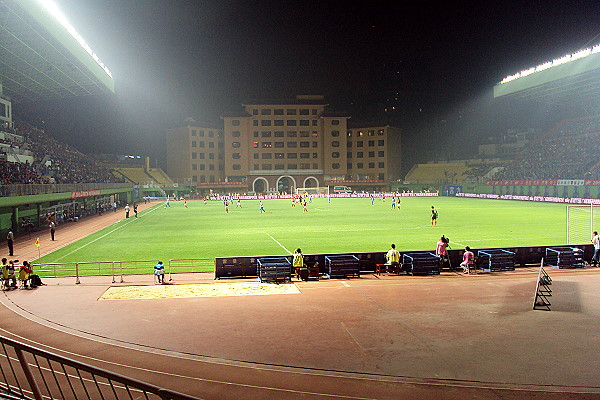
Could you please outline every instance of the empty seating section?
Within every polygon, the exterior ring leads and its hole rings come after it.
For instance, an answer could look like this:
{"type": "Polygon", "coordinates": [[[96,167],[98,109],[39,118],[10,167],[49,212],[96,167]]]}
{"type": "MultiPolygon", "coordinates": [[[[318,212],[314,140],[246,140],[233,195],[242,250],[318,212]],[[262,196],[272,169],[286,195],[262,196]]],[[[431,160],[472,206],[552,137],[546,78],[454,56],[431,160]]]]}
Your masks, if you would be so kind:
{"type": "Polygon", "coordinates": [[[441,270],[439,257],[433,253],[429,252],[417,252],[413,253],[407,253],[402,255],[402,268],[404,271],[413,275],[420,274],[440,274],[441,270]]]}
{"type": "Polygon", "coordinates": [[[172,184],[173,184],[173,181],[162,169],[158,168],[150,168],[147,172],[156,182],[163,185],[172,184]]]}
{"type": "Polygon", "coordinates": [[[258,258],[257,263],[259,278],[260,282],[291,282],[291,262],[285,257],[265,257],[263,258],[258,258]]]}
{"type": "Polygon", "coordinates": [[[515,253],[504,249],[493,249],[489,250],[479,250],[477,254],[477,267],[489,272],[497,271],[514,270],[515,268],[515,253]]]}
{"type": "Polygon", "coordinates": [[[133,182],[137,184],[141,184],[154,183],[153,178],[146,173],[143,168],[116,168],[121,173],[128,179],[133,182]]]}
{"type": "Polygon", "coordinates": [[[331,255],[325,257],[325,263],[327,272],[326,274],[328,278],[335,277],[360,277],[360,263],[358,257],[351,255],[343,254],[345,255],[331,255]]]}
{"type": "Polygon", "coordinates": [[[426,184],[437,184],[460,183],[466,179],[467,175],[466,173],[471,169],[465,162],[451,162],[447,163],[416,164],[406,176],[406,180],[411,183],[426,184]]]}
{"type": "Polygon", "coordinates": [[[585,267],[584,254],[584,249],[573,247],[552,247],[546,249],[545,264],[555,268],[581,268],[585,267]]]}

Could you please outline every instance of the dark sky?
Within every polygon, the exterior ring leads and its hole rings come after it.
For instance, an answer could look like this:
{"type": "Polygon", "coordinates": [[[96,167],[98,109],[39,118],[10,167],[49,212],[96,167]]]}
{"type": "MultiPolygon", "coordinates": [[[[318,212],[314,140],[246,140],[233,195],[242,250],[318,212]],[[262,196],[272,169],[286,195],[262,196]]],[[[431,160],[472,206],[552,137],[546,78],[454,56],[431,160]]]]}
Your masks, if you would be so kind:
{"type": "MultiPolygon", "coordinates": [[[[112,72],[116,83],[116,94],[112,96],[67,100],[53,103],[56,117],[44,115],[47,105],[36,105],[49,130],[86,152],[135,153],[164,158],[164,130],[181,124],[186,117],[218,123],[221,112],[239,109],[241,101],[259,98],[285,98],[300,94],[324,94],[335,109],[351,112],[355,120],[379,118],[387,98],[398,93],[401,110],[393,115],[393,123],[405,129],[406,141],[427,140],[432,131],[444,136],[446,128],[434,125],[457,118],[467,120],[474,104],[490,102],[492,86],[507,75],[548,60],[600,42],[600,1],[475,1],[471,2],[397,1],[392,2],[288,1],[99,0],[55,0],[63,12],[112,72]]],[[[471,128],[473,136],[497,128],[490,126],[471,128]]]]}

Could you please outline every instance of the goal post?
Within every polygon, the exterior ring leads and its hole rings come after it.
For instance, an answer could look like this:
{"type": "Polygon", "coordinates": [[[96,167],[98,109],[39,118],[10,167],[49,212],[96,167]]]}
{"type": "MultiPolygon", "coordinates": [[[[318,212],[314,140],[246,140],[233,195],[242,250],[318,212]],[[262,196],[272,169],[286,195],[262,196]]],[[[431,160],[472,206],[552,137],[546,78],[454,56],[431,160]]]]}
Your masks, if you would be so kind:
{"type": "Polygon", "coordinates": [[[590,242],[594,228],[594,218],[595,206],[591,205],[567,205],[566,226],[566,234],[567,244],[586,244],[590,242]]]}
{"type": "Polygon", "coordinates": [[[328,186],[326,187],[310,187],[304,188],[300,187],[296,188],[295,194],[298,195],[302,195],[306,194],[313,195],[320,195],[329,196],[329,188],[328,186]]]}

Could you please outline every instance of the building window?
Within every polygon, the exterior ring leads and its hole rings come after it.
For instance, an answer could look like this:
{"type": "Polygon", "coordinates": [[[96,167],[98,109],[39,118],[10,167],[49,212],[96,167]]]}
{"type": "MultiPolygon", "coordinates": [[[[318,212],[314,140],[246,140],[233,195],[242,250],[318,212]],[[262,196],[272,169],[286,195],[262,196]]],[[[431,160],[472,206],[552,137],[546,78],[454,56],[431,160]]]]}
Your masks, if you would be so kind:
{"type": "Polygon", "coordinates": [[[331,123],[332,125],[336,125],[336,126],[340,124],[340,121],[338,120],[332,120],[331,123]]]}
{"type": "Polygon", "coordinates": [[[270,153],[262,153],[262,159],[270,159],[272,158],[272,154],[270,153]]]}
{"type": "Polygon", "coordinates": [[[378,140],[378,146],[384,146],[385,144],[385,140],[378,140]]]}
{"type": "Polygon", "coordinates": [[[272,143],[270,142],[262,142],[262,148],[270,148],[272,147],[272,143]]]}
{"type": "Polygon", "coordinates": [[[205,153],[200,153],[198,154],[199,158],[200,159],[205,159],[205,153]]]}
{"type": "Polygon", "coordinates": [[[215,157],[214,158],[214,153],[209,153],[209,159],[214,159],[215,157]]]}
{"type": "Polygon", "coordinates": [[[274,120],[274,126],[284,126],[284,120],[274,120]]]}
{"type": "Polygon", "coordinates": [[[332,158],[338,158],[340,157],[340,153],[338,152],[332,152],[332,158]]]}
{"type": "Polygon", "coordinates": [[[357,167],[358,169],[362,169],[363,167],[363,163],[357,163],[357,167]]]}
{"type": "Polygon", "coordinates": [[[310,142],[305,141],[301,141],[303,142],[300,142],[300,147],[303,148],[309,148],[310,146],[310,142]]]}
{"type": "Polygon", "coordinates": [[[375,156],[375,152],[373,151],[369,151],[368,154],[370,158],[376,157],[375,156]]]}
{"type": "Polygon", "coordinates": [[[198,141],[198,144],[200,148],[204,148],[205,147],[205,143],[204,141],[200,141],[199,143],[198,141]]]}
{"type": "Polygon", "coordinates": [[[287,153],[287,158],[290,159],[296,159],[297,157],[297,153],[287,153]]]}
{"type": "Polygon", "coordinates": [[[295,109],[287,109],[287,115],[297,115],[297,110],[295,109]]]}
{"type": "Polygon", "coordinates": [[[284,110],[282,109],[274,109],[274,115],[284,115],[284,110]]]}
{"type": "Polygon", "coordinates": [[[297,142],[287,142],[287,147],[290,148],[296,148],[297,146],[297,142]]]}
{"type": "Polygon", "coordinates": [[[297,169],[297,164],[288,164],[288,169],[297,169]]]}
{"type": "Polygon", "coordinates": [[[191,130],[191,134],[192,136],[196,136],[197,132],[196,130],[191,130]]]}
{"type": "Polygon", "coordinates": [[[381,136],[385,135],[384,134],[384,130],[383,129],[379,129],[378,131],[378,135],[381,136]]]}
{"type": "Polygon", "coordinates": [[[357,154],[357,158],[363,158],[363,152],[362,151],[355,153],[357,154]]]}
{"type": "Polygon", "coordinates": [[[265,119],[261,120],[261,126],[271,126],[272,121],[270,120],[265,119]]]}
{"type": "Polygon", "coordinates": [[[316,159],[319,158],[319,153],[312,153],[312,158],[316,159]]]}
{"type": "Polygon", "coordinates": [[[373,130],[368,130],[368,136],[375,136],[375,131],[373,130]]]}
{"type": "Polygon", "coordinates": [[[373,162],[369,162],[368,167],[371,168],[375,168],[375,163],[373,162]]]}
{"type": "Polygon", "coordinates": [[[310,126],[309,121],[310,120],[300,120],[300,121],[299,125],[302,126],[310,126]]]}
{"type": "Polygon", "coordinates": [[[349,159],[353,158],[353,156],[352,152],[348,151],[350,152],[347,152],[347,158],[349,159]]]}
{"type": "Polygon", "coordinates": [[[240,120],[232,120],[232,126],[240,126],[240,120]]]}
{"type": "MultiPolygon", "coordinates": [[[[239,148],[241,144],[239,143],[241,142],[232,142],[232,147],[235,148],[239,148]]],[[[202,145],[201,147],[203,147],[202,145]]]]}
{"type": "Polygon", "coordinates": [[[253,126],[258,126],[258,120],[253,120],[253,126]]]}
{"type": "Polygon", "coordinates": [[[288,131],[288,132],[287,136],[290,137],[295,137],[297,136],[297,132],[295,131],[288,131]]]}
{"type": "Polygon", "coordinates": [[[198,168],[200,169],[198,170],[205,170],[205,164],[199,164],[198,168]]]}
{"type": "Polygon", "coordinates": [[[261,133],[261,137],[271,137],[271,132],[269,131],[262,131],[261,133]]]}
{"type": "Polygon", "coordinates": [[[300,109],[299,114],[300,115],[309,115],[309,109],[300,109]]]}
{"type": "Polygon", "coordinates": [[[196,152],[192,152],[191,154],[191,158],[194,159],[198,158],[197,157],[197,153],[196,152]]]}
{"type": "Polygon", "coordinates": [[[285,164],[275,164],[275,167],[273,167],[277,170],[283,170],[285,168],[285,164]]]}
{"type": "Polygon", "coordinates": [[[347,165],[347,169],[352,169],[352,162],[348,162],[347,165]]]}
{"type": "Polygon", "coordinates": [[[333,163],[332,166],[333,169],[338,169],[340,168],[340,164],[338,163],[333,163]]]}
{"type": "Polygon", "coordinates": [[[331,135],[334,137],[338,137],[340,136],[340,132],[337,130],[333,130],[335,131],[331,131],[331,135]]]}
{"type": "Polygon", "coordinates": [[[199,133],[199,137],[204,137],[205,135],[204,130],[200,130],[199,133]]]}
{"type": "Polygon", "coordinates": [[[333,141],[332,143],[332,147],[338,147],[340,146],[340,142],[338,141],[333,141]]]}
{"type": "Polygon", "coordinates": [[[385,168],[385,163],[383,162],[379,162],[378,164],[378,168],[385,168]]]}
{"type": "Polygon", "coordinates": [[[285,156],[284,153],[275,153],[275,159],[284,159],[285,156]]]}
{"type": "Polygon", "coordinates": [[[261,115],[271,115],[271,109],[261,109],[261,115]]]}
{"type": "Polygon", "coordinates": [[[283,148],[284,146],[284,142],[275,142],[274,145],[275,148],[283,148]]]}
{"type": "Polygon", "coordinates": [[[265,170],[271,170],[272,168],[272,164],[262,164],[262,169],[265,170]]]}
{"type": "Polygon", "coordinates": [[[369,140],[368,142],[368,146],[370,147],[374,147],[375,145],[375,141],[373,140],[369,140]]]}
{"type": "Polygon", "coordinates": [[[364,145],[363,141],[357,141],[356,143],[356,147],[363,147],[363,143],[364,145]]]}
{"type": "Polygon", "coordinates": [[[253,159],[259,159],[259,153],[254,153],[253,155],[253,159]]]}
{"type": "Polygon", "coordinates": [[[232,137],[240,137],[241,133],[240,135],[240,131],[232,131],[232,137]]]}
{"type": "Polygon", "coordinates": [[[297,125],[297,121],[295,120],[287,120],[287,126],[295,126],[297,125]]]}
{"type": "Polygon", "coordinates": [[[284,131],[275,131],[274,133],[274,137],[284,137],[284,131]]]}
{"type": "Polygon", "coordinates": [[[192,147],[197,147],[197,142],[196,141],[192,141],[192,143],[191,141],[192,147]]]}
{"type": "Polygon", "coordinates": [[[233,159],[239,159],[241,158],[241,154],[239,153],[233,153],[232,156],[233,159]]]}
{"type": "Polygon", "coordinates": [[[239,164],[233,164],[232,167],[232,169],[238,171],[236,170],[241,170],[241,165],[239,164]]]}
{"type": "Polygon", "coordinates": [[[309,131],[300,131],[300,137],[309,137],[309,131]]]}
{"type": "Polygon", "coordinates": [[[198,166],[197,164],[192,164],[192,170],[196,171],[198,166]]]}
{"type": "Polygon", "coordinates": [[[310,153],[300,153],[300,158],[310,158],[310,153]]]}

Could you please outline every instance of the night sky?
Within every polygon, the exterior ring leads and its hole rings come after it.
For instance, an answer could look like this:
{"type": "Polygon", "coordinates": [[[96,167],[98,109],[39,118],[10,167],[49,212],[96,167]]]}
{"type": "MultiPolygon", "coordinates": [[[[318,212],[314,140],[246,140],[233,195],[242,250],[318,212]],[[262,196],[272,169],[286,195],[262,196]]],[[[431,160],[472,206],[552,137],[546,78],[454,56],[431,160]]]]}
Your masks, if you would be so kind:
{"type": "Polygon", "coordinates": [[[116,95],[62,100],[51,104],[15,105],[15,112],[23,111],[44,120],[47,131],[86,152],[127,153],[147,155],[164,160],[164,129],[181,125],[186,117],[217,124],[222,112],[239,110],[242,101],[270,98],[284,99],[299,94],[323,94],[335,110],[349,112],[355,121],[386,120],[404,129],[404,143],[412,155],[407,162],[439,153],[440,149],[467,149],[480,138],[510,127],[522,127],[544,119],[543,113],[528,121],[518,121],[509,114],[502,114],[492,101],[491,88],[505,76],[585,47],[600,43],[600,1],[534,1],[463,2],[401,1],[389,2],[287,1],[99,0],[55,0],[63,12],[112,72],[116,86],[116,95]],[[395,112],[382,112],[397,96],[395,112]],[[498,121],[486,114],[495,108],[498,121]],[[49,108],[56,112],[54,118],[48,115],[49,108]]]}

